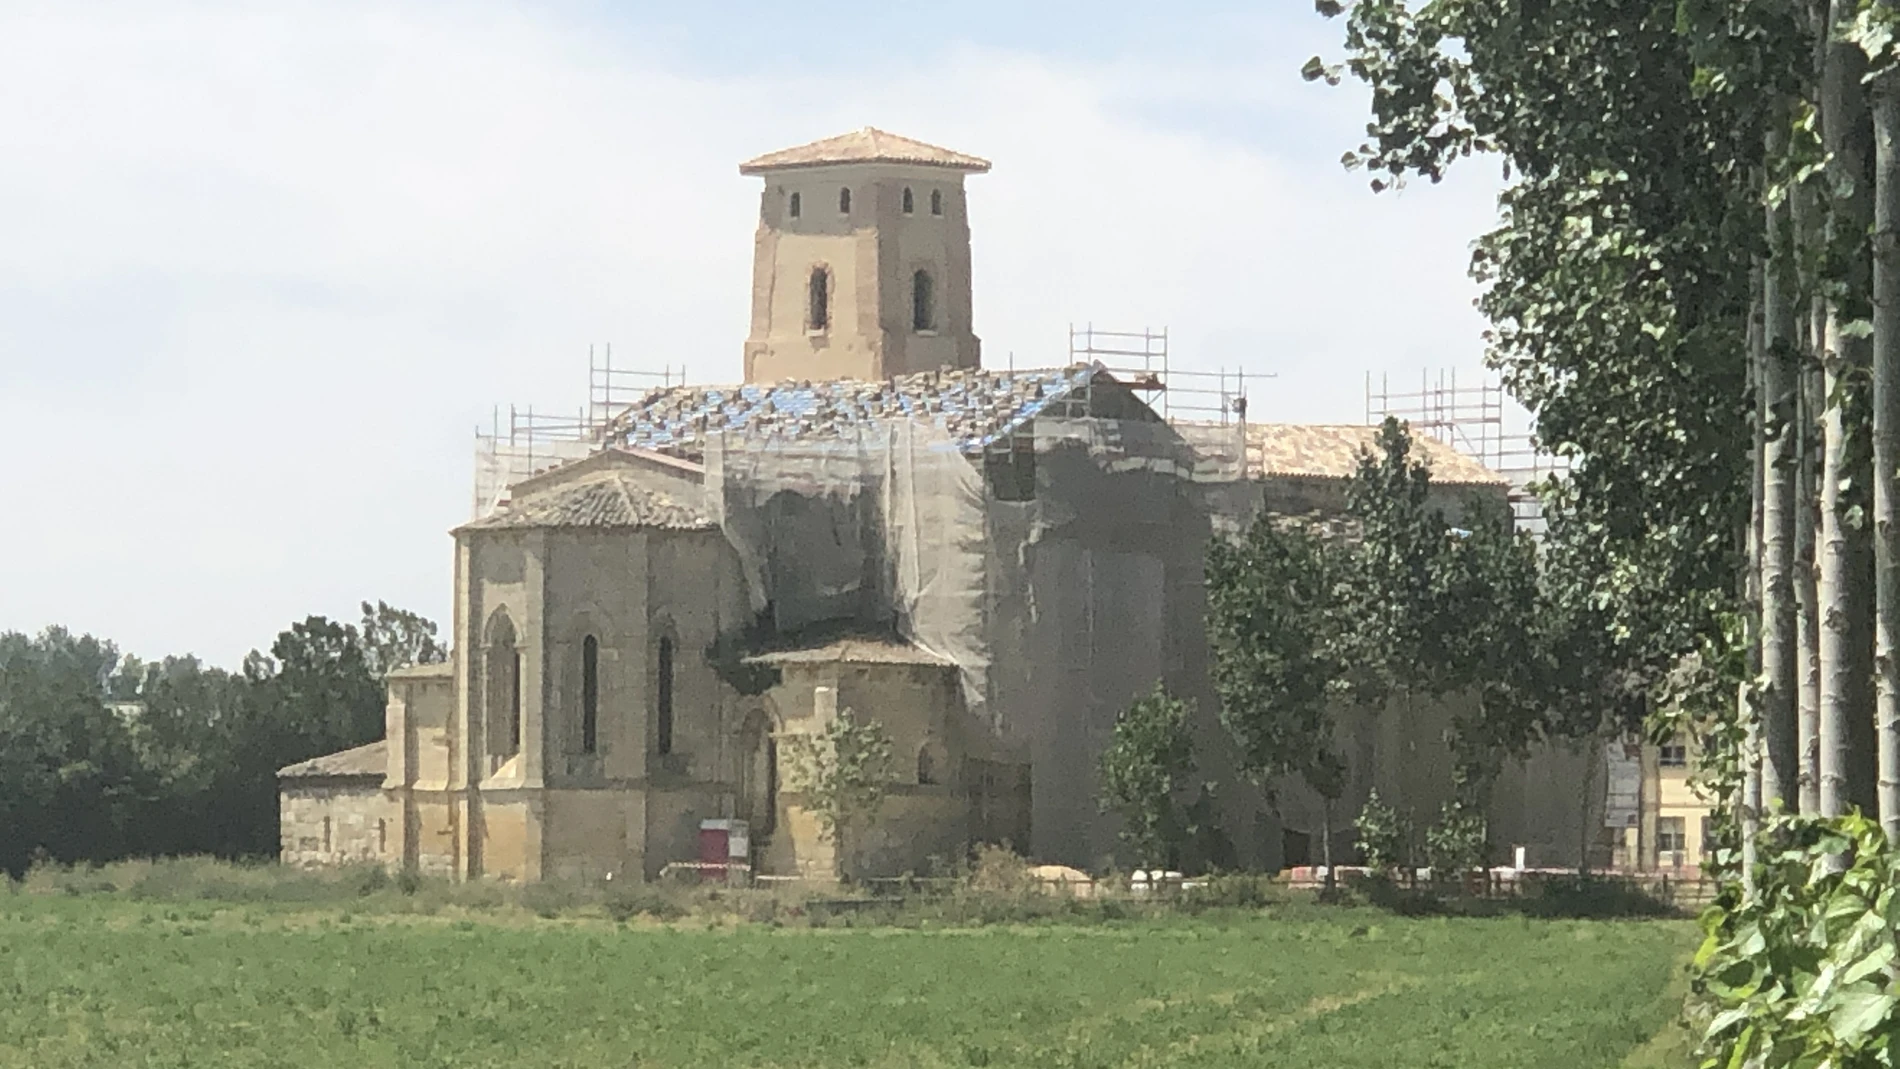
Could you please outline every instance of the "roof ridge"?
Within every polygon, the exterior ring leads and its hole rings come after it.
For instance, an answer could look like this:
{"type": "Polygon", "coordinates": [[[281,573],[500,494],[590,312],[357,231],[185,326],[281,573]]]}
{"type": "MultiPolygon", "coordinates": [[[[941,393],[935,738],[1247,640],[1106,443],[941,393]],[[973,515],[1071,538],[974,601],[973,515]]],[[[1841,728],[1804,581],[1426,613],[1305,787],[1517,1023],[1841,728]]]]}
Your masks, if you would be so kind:
{"type": "Polygon", "coordinates": [[[990,169],[990,161],[868,125],[856,130],[757,156],[740,164],[740,173],[750,175],[785,169],[855,163],[893,163],[944,168],[971,173],[984,173],[990,169]]]}

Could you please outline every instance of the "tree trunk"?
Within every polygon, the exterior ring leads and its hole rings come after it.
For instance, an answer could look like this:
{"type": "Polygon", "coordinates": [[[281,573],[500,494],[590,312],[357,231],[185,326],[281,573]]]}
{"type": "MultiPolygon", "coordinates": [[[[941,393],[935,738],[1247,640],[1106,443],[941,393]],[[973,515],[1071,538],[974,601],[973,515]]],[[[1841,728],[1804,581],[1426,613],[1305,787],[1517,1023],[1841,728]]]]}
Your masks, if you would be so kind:
{"type": "Polygon", "coordinates": [[[1759,263],[1750,275],[1751,299],[1747,335],[1747,379],[1751,394],[1751,447],[1750,512],[1741,535],[1743,564],[1741,583],[1747,674],[1737,688],[1737,717],[1743,727],[1742,770],[1743,780],[1739,811],[1741,835],[1741,877],[1744,889],[1751,894],[1758,852],[1759,824],[1763,806],[1763,709],[1756,684],[1761,675],[1761,639],[1763,511],[1766,435],[1763,377],[1765,338],[1762,294],[1765,272],[1759,263]]]}
{"type": "MultiPolygon", "coordinates": [[[[1791,210],[1784,196],[1765,210],[1770,252],[1762,271],[1762,343],[1758,352],[1757,439],[1764,447],[1758,467],[1762,473],[1759,593],[1761,598],[1761,658],[1760,689],[1762,803],[1764,810],[1793,809],[1798,803],[1798,739],[1796,719],[1797,651],[1794,597],[1794,532],[1797,510],[1796,487],[1796,285],[1791,242],[1791,210]]],[[[1771,108],[1765,151],[1770,162],[1781,157],[1787,148],[1787,107],[1771,108]]]]}
{"type": "Polygon", "coordinates": [[[1336,882],[1333,860],[1331,827],[1333,807],[1333,798],[1322,795],[1323,824],[1322,829],[1322,862],[1325,868],[1324,890],[1330,892],[1334,890],[1336,882]]]}
{"type": "MultiPolygon", "coordinates": [[[[1823,347],[1826,398],[1817,591],[1821,626],[1818,645],[1821,671],[1819,702],[1819,809],[1826,816],[1842,815],[1852,806],[1853,740],[1855,719],[1872,720],[1865,703],[1865,667],[1871,650],[1857,650],[1869,592],[1860,580],[1868,542],[1863,522],[1850,513],[1868,477],[1854,440],[1862,424],[1854,396],[1870,359],[1869,346],[1853,324],[1865,315],[1871,268],[1868,257],[1850,253],[1840,266],[1845,294],[1829,297],[1823,347]]],[[[1827,186],[1835,195],[1830,216],[1830,246],[1854,249],[1873,221],[1865,177],[1869,124],[1861,82],[1866,66],[1865,55],[1855,43],[1839,39],[1855,15],[1855,0],[1833,0],[1821,97],[1823,138],[1828,152],[1827,186]]]]}
{"type": "Polygon", "coordinates": [[[1875,159],[1872,306],[1873,523],[1875,564],[1875,666],[1878,773],[1877,814],[1890,843],[1900,841],[1900,516],[1896,515],[1895,476],[1900,470],[1900,235],[1895,232],[1900,226],[1900,91],[1891,72],[1881,76],[1871,90],[1875,159]]]}
{"type": "Polygon", "coordinates": [[[1825,407],[1819,357],[1822,320],[1815,316],[1810,335],[1811,354],[1801,376],[1803,442],[1798,473],[1797,562],[1797,599],[1800,684],[1798,702],[1798,752],[1800,779],[1800,814],[1811,816],[1820,813],[1819,770],[1820,674],[1817,540],[1819,524],[1818,495],[1822,437],[1820,419],[1825,407]]]}
{"type": "MultiPolygon", "coordinates": [[[[1820,606],[1817,588],[1819,574],[1817,543],[1820,527],[1819,484],[1825,440],[1822,423],[1826,407],[1822,372],[1828,305],[1822,297],[1818,267],[1826,238],[1823,224],[1821,179],[1812,177],[1795,189],[1796,225],[1801,253],[1803,291],[1809,296],[1805,313],[1805,358],[1800,377],[1800,395],[1803,405],[1803,446],[1799,476],[1806,481],[1799,494],[1801,512],[1796,525],[1803,571],[1797,585],[1797,601],[1804,614],[1798,636],[1802,651],[1799,709],[1800,812],[1807,817],[1820,814],[1819,728],[1820,718],[1820,606]]],[[[1829,0],[1808,0],[1807,6],[1814,45],[1807,95],[1818,112],[1825,67],[1829,0]]]]}

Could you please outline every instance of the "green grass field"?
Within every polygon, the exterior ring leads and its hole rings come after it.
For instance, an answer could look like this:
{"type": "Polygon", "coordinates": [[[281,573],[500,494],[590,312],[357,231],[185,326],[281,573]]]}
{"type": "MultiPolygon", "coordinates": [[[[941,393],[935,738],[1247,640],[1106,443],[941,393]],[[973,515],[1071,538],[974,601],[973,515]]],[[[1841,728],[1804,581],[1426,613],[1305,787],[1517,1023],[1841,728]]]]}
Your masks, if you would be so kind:
{"type": "Polygon", "coordinates": [[[399,913],[325,904],[196,902],[0,892],[0,1067],[399,1067],[868,1066],[1076,1066],[1565,1067],[1618,1067],[1667,1030],[1680,998],[1674,979],[1694,934],[1685,922],[1403,918],[1367,909],[1291,904],[1189,917],[956,928],[782,927],[701,920],[617,924],[604,917],[539,917],[525,909],[399,913]]]}

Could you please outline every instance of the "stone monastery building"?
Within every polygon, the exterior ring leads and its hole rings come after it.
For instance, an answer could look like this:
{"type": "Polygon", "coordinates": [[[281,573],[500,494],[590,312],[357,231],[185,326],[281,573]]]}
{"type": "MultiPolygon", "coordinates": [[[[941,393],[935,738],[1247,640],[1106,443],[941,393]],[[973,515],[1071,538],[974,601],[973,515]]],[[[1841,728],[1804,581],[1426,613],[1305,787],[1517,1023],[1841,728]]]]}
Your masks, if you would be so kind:
{"type": "MultiPolygon", "coordinates": [[[[1149,402],[1158,387],[1091,363],[1015,372],[985,368],[974,327],[967,177],[989,171],[986,161],[869,128],[747,161],[740,170],[763,181],[742,385],[657,387],[594,427],[573,459],[516,479],[455,533],[453,651],[450,660],[389,675],[386,739],[282,770],[283,858],[302,865],[369,859],[458,877],[657,876],[669,863],[701,861],[705,830],[745,826],[744,856],[758,873],[830,873],[838,863],[779,768],[786,737],[820,730],[841,708],[880,721],[895,744],[895,777],[874,827],[850,840],[854,873],[921,872],[982,842],[1007,843],[1040,861],[1098,868],[1116,850],[1116,824],[1098,811],[1095,767],[1119,711],[1160,682],[1197,705],[1203,778],[1217,781],[1219,826],[1205,861],[1275,867],[1315,850],[1325,817],[1316,799],[1290,783],[1273,806],[1225,767],[1203,628],[1205,547],[1261,513],[1321,517],[1342,507],[1342,485],[1374,429],[1248,424],[1243,403],[1209,421],[1165,420],[1149,402]]],[[[1345,716],[1352,785],[1329,816],[1342,845],[1369,788],[1429,819],[1450,785],[1441,708],[1400,715],[1373,710],[1345,716]]],[[[1587,819],[1582,760],[1554,751],[1508,768],[1493,795],[1493,837],[1530,846],[1535,863],[1574,863],[1587,819]]],[[[1420,437],[1448,510],[1469,493],[1503,495],[1502,479],[1447,447],[1420,437]]]]}

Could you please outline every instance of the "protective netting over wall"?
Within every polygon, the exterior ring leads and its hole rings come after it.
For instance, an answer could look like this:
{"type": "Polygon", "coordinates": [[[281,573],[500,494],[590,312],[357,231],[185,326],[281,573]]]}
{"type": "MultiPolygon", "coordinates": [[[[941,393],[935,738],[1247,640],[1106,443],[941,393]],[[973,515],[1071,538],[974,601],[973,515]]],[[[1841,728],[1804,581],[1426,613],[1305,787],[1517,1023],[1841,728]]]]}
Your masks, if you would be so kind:
{"type": "MultiPolygon", "coordinates": [[[[1053,666],[1007,686],[1009,699],[992,709],[991,665],[1000,642],[1012,660],[1029,651],[1035,630],[1090,635],[1127,628],[1136,644],[1154,646],[1162,628],[1158,570],[1131,558],[1080,582],[1051,544],[1033,583],[1029,567],[1034,544],[1051,536],[1114,539],[1115,527],[1138,528],[1152,535],[1173,523],[1175,484],[1241,479],[1244,443],[1237,426],[1193,428],[1193,440],[1161,422],[1044,418],[1016,443],[1036,458],[1035,493],[1022,503],[994,503],[986,488],[988,458],[929,425],[910,421],[870,424],[810,439],[723,433],[706,441],[707,485],[722,527],[741,559],[754,611],[767,612],[781,634],[842,622],[889,628],[959,666],[968,708],[980,716],[1034,717],[1033,709],[1071,705],[1091,692],[1058,666],[1066,661],[1085,674],[1095,661],[1040,649],[1053,666]],[[1101,608],[1069,613],[1060,604],[1093,596],[1099,592],[1101,608]],[[1140,589],[1125,598],[1115,593],[1123,577],[1140,589]]],[[[1122,666],[1148,663],[1154,655],[1102,642],[1101,661],[1122,666]]]]}
{"type": "Polygon", "coordinates": [[[721,434],[708,440],[705,456],[708,489],[721,526],[740,557],[754,611],[768,612],[781,634],[841,622],[893,628],[918,645],[958,664],[970,710],[981,714],[987,706],[988,651],[984,633],[986,591],[983,475],[948,436],[918,423],[868,425],[818,440],[721,434]]]}
{"type": "Polygon", "coordinates": [[[1033,423],[1036,452],[1082,447],[1104,472],[1146,471],[1192,482],[1209,483],[1238,482],[1246,477],[1246,443],[1244,423],[1173,423],[1093,418],[1042,419],[1033,423]]]}
{"type": "Polygon", "coordinates": [[[586,457],[598,447],[597,443],[584,439],[535,441],[531,443],[516,443],[489,436],[478,437],[474,467],[475,471],[472,519],[482,519],[494,512],[514,484],[557,465],[586,457]]]}

